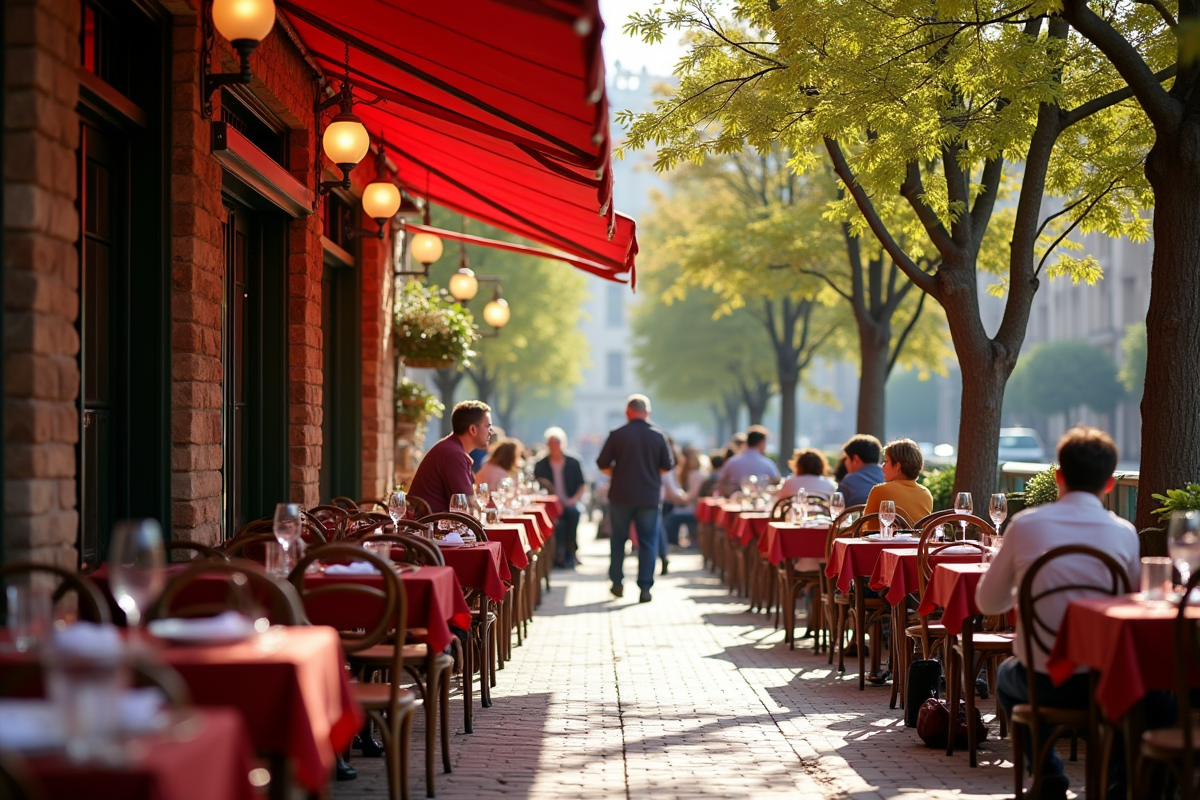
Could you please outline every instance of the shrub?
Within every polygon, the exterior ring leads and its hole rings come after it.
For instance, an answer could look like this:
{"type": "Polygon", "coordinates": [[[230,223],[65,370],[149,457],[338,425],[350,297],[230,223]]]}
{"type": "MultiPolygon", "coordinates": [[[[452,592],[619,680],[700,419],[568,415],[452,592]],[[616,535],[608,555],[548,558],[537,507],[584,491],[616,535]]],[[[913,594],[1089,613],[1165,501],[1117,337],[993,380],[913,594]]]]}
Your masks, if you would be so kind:
{"type": "Polygon", "coordinates": [[[1025,507],[1028,508],[1048,503],[1055,502],[1058,498],[1058,490],[1054,475],[1057,465],[1055,464],[1034,476],[1027,482],[1024,494],[1025,507]]]}
{"type": "Polygon", "coordinates": [[[1152,497],[1164,505],[1153,512],[1161,521],[1167,522],[1175,511],[1200,509],[1200,484],[1189,483],[1182,489],[1170,489],[1165,495],[1153,493],[1152,497]]]}
{"type": "Polygon", "coordinates": [[[955,466],[949,466],[923,474],[919,481],[931,492],[934,511],[953,508],[953,490],[955,475],[955,466]]]}

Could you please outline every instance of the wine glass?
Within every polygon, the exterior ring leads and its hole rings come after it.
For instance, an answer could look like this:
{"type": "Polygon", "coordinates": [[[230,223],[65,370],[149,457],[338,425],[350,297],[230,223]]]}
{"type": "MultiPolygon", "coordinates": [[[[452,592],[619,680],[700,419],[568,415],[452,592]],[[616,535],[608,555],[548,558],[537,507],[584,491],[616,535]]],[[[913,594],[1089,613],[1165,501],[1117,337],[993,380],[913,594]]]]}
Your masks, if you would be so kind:
{"type": "Polygon", "coordinates": [[[835,520],[845,511],[845,499],[842,492],[833,492],[830,496],[828,504],[829,512],[832,519],[835,520]]]}
{"type": "Polygon", "coordinates": [[[165,552],[161,527],[155,519],[118,521],[114,527],[108,553],[111,589],[118,604],[125,613],[130,627],[137,631],[145,612],[162,591],[165,583],[165,552]]]}
{"type": "Polygon", "coordinates": [[[403,519],[407,511],[406,493],[402,491],[395,491],[390,494],[388,506],[388,513],[398,532],[398,522],[403,519]]]}
{"type": "Polygon", "coordinates": [[[1007,499],[1005,493],[995,493],[991,495],[989,510],[989,515],[998,532],[1001,525],[1007,517],[1007,499]]]}
{"type": "Polygon", "coordinates": [[[476,485],[474,497],[475,503],[479,511],[479,518],[482,522],[485,516],[485,512],[488,505],[489,497],[489,485],[486,483],[480,483],[476,485]]]}
{"type": "Polygon", "coordinates": [[[455,513],[467,514],[469,509],[466,493],[456,493],[451,496],[449,504],[449,511],[455,513]]]}
{"type": "Polygon", "coordinates": [[[808,501],[807,492],[804,488],[800,488],[794,495],[792,503],[792,508],[795,512],[797,521],[803,522],[808,520],[808,501]]]}
{"type": "MultiPolygon", "coordinates": [[[[954,508],[956,514],[971,514],[973,507],[971,494],[968,492],[958,492],[956,496],[954,508]]],[[[960,521],[960,525],[963,533],[961,538],[965,541],[966,537],[966,532],[968,523],[965,521],[960,521]]]]}
{"type": "Polygon", "coordinates": [[[294,562],[293,553],[293,546],[300,541],[302,511],[300,505],[295,503],[277,503],[273,523],[273,530],[276,538],[279,543],[284,555],[284,560],[289,570],[294,562]]]}
{"type": "Polygon", "coordinates": [[[1168,529],[1168,552],[1180,574],[1182,583],[1186,586],[1200,558],[1200,511],[1194,510],[1173,511],[1168,529]]]}
{"type": "Polygon", "coordinates": [[[891,500],[884,500],[880,502],[879,513],[879,518],[883,528],[880,539],[888,539],[892,538],[890,529],[896,518],[896,513],[895,502],[891,500]]]}

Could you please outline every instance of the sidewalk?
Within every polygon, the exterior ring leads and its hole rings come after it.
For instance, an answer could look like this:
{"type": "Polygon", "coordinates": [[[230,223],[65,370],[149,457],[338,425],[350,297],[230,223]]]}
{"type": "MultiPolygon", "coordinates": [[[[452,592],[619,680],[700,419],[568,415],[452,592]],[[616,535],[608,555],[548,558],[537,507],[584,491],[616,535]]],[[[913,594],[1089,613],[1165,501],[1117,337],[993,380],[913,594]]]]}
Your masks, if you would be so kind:
{"type": "MultiPolygon", "coordinates": [[[[696,555],[673,555],[671,574],[656,583],[651,604],[639,604],[632,579],[637,559],[626,559],[626,597],[616,602],[607,591],[607,541],[594,541],[592,528],[581,529],[583,566],[576,572],[555,571],[526,643],[499,675],[492,709],[476,709],[474,734],[461,734],[461,696],[452,699],[454,773],[437,777],[438,798],[666,798],[845,797],[867,800],[905,795],[940,798],[1011,798],[1010,745],[993,737],[981,747],[978,769],[970,769],[962,752],[950,757],[922,746],[914,731],[904,728],[899,710],[888,710],[889,687],[871,687],[859,693],[855,675],[840,676],[810,650],[789,651],[767,615],[752,615],[707,572],[696,555]]],[[[333,786],[336,800],[386,797],[382,760],[353,758],[360,779],[333,786]]],[[[424,797],[422,735],[415,731],[411,765],[412,798],[424,797]]],[[[1069,765],[1073,784],[1082,790],[1082,762],[1069,765]]],[[[992,713],[991,701],[981,704],[986,715],[992,713]]]]}

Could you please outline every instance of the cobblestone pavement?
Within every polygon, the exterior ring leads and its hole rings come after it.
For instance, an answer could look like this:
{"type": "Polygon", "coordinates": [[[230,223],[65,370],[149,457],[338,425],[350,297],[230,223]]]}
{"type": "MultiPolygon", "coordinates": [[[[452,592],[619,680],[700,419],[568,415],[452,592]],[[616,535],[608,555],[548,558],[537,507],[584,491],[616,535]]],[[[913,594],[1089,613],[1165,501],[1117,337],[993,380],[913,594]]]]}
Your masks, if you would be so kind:
{"type": "MultiPolygon", "coordinates": [[[[636,558],[626,559],[626,598],[612,600],[607,579],[607,541],[594,541],[589,528],[581,556],[586,564],[575,572],[555,571],[528,638],[499,676],[492,709],[476,709],[474,734],[461,733],[462,697],[452,698],[453,774],[441,774],[440,757],[436,785],[438,798],[667,798],[844,797],[864,800],[897,797],[1011,798],[1010,743],[998,740],[990,703],[983,704],[993,728],[990,740],[981,747],[978,769],[970,769],[962,752],[951,757],[925,747],[888,704],[889,688],[870,686],[860,693],[855,674],[840,676],[810,650],[789,651],[767,615],[753,615],[701,566],[699,555],[673,554],[670,575],[657,579],[651,604],[639,604],[632,580],[636,558]]],[[[359,780],[334,785],[336,800],[386,797],[382,760],[353,758],[359,780]]],[[[422,715],[418,711],[410,773],[413,799],[424,796],[422,715]]],[[[1082,787],[1082,761],[1068,765],[1073,785],[1082,787]]]]}

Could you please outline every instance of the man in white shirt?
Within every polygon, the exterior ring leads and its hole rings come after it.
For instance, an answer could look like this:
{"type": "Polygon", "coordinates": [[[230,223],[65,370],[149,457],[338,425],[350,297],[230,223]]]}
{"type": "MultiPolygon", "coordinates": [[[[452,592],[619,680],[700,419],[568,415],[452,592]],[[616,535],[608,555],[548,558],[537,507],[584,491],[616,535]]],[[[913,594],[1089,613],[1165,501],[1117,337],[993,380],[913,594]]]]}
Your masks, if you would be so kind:
{"type": "MultiPolygon", "coordinates": [[[[1080,544],[1103,551],[1117,560],[1130,578],[1130,586],[1136,586],[1140,575],[1139,540],[1133,524],[1104,509],[1100,497],[1113,489],[1118,453],[1112,438],[1101,430],[1081,426],[1068,431],[1058,442],[1056,479],[1059,495],[1057,502],[1022,511],[1009,522],[1000,551],[977,587],[976,602],[982,614],[997,615],[1013,609],[1025,572],[1040,555],[1059,546],[1080,544]]],[[[1014,649],[1016,657],[1003,662],[997,672],[997,695],[1008,715],[1016,705],[1028,702],[1029,668],[1033,669],[1039,703],[1052,707],[1087,708],[1089,690],[1086,666],[1057,688],[1050,680],[1045,665],[1048,655],[1035,646],[1033,654],[1025,652],[1019,627],[1014,649]]],[[[1056,559],[1040,570],[1035,592],[1049,587],[1074,584],[1095,585],[1099,565],[1093,557],[1070,555],[1056,559]]],[[[1039,616],[1056,631],[1070,601],[1096,594],[1088,591],[1066,591],[1050,596],[1037,605],[1039,616]]],[[[1065,798],[1068,784],[1060,757],[1052,749],[1043,770],[1041,798],[1065,798]]],[[[1027,753],[1027,768],[1032,764],[1027,753]]]]}
{"type": "Polygon", "coordinates": [[[768,433],[766,427],[755,425],[747,429],[747,445],[744,450],[726,461],[719,476],[719,489],[724,496],[730,496],[741,489],[741,481],[751,476],[758,477],[760,481],[779,478],[780,474],[777,465],[765,455],[768,433]]]}

